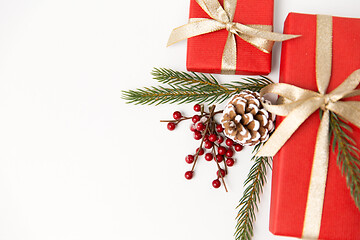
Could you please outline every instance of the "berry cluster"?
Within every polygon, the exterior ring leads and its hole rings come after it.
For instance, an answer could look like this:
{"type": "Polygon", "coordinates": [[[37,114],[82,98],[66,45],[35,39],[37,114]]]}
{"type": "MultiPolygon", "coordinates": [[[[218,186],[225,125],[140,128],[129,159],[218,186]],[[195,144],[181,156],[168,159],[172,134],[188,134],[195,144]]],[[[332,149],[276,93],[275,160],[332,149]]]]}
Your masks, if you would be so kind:
{"type": "Polygon", "coordinates": [[[192,170],[185,172],[185,178],[189,180],[193,178],[195,167],[200,156],[204,156],[205,161],[214,161],[217,167],[216,178],[212,183],[213,188],[219,188],[222,182],[226,191],[227,191],[226,185],[224,179],[228,172],[228,167],[232,167],[236,161],[233,159],[234,151],[238,152],[242,150],[243,146],[226,137],[223,133],[223,126],[217,122],[214,117],[217,114],[222,113],[222,111],[215,112],[215,104],[209,108],[209,112],[206,112],[203,105],[196,104],[194,107],[196,114],[191,117],[185,117],[178,111],[174,111],[173,116],[174,120],[166,121],[161,122],[168,122],[167,127],[170,131],[174,130],[178,124],[182,121],[191,119],[192,123],[189,129],[193,132],[194,140],[200,140],[200,146],[196,149],[195,154],[190,154],[185,157],[185,162],[192,165],[192,170]]]}

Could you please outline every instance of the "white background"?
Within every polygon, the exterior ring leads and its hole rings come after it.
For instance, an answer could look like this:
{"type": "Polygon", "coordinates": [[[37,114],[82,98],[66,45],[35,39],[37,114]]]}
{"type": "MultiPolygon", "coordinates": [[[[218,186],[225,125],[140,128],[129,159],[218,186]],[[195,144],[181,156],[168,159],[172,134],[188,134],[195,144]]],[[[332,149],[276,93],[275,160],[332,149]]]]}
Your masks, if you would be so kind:
{"type": "MultiPolygon", "coordinates": [[[[215,176],[214,163],[200,162],[194,179],[189,182],[182,176],[190,167],[183,161],[186,155],[195,151],[198,143],[193,140],[187,123],[181,124],[175,132],[169,132],[159,119],[171,119],[173,111],[180,110],[186,115],[193,114],[191,105],[165,105],[157,107],[126,105],[121,98],[121,91],[146,86],[156,85],[150,74],[152,67],[166,67],[185,71],[186,41],[166,49],[167,39],[172,29],[187,22],[189,0],[141,0],[135,1],[104,0],[0,0],[0,240],[70,240],[74,239],[138,240],[143,239],[166,240],[233,240],[237,203],[243,192],[242,185],[251,165],[249,149],[236,155],[237,163],[230,171],[227,182],[230,193],[225,193],[223,189],[213,189],[211,183],[215,176]]],[[[275,30],[281,32],[288,11],[318,13],[354,17],[359,17],[360,4],[359,0],[275,0],[275,30]]],[[[271,235],[268,230],[270,195],[270,180],[265,188],[257,217],[254,240],[287,239],[271,235]]],[[[277,82],[279,65],[280,45],[276,44],[273,56],[273,71],[270,77],[277,82]]],[[[240,76],[218,76],[221,81],[239,80],[240,76]]]]}

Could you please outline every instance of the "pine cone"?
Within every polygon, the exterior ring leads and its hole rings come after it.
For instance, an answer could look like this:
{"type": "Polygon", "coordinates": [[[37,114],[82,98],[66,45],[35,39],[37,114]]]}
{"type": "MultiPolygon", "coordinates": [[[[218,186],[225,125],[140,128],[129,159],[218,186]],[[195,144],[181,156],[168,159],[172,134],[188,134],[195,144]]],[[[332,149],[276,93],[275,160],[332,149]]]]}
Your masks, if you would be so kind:
{"type": "MultiPolygon", "coordinates": [[[[265,141],[269,138],[269,134],[274,130],[274,125],[275,115],[265,110],[261,103],[259,93],[245,90],[233,97],[229,102],[225,108],[221,120],[221,122],[224,128],[224,132],[226,136],[243,145],[252,146],[265,141]]],[[[269,102],[262,98],[262,101],[269,102]]]]}

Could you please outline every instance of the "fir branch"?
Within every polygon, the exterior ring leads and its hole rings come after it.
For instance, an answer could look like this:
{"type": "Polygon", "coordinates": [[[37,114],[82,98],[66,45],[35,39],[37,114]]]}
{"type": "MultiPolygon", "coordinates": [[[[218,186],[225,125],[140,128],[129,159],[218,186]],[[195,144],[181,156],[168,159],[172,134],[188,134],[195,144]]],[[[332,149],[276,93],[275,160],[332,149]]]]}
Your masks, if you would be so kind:
{"type": "Polygon", "coordinates": [[[123,93],[123,98],[129,103],[140,104],[145,105],[145,104],[149,105],[156,104],[156,105],[168,103],[172,104],[175,103],[179,104],[195,102],[200,103],[208,102],[210,104],[214,102],[219,99],[225,99],[231,96],[231,95],[222,91],[214,91],[209,94],[207,92],[203,92],[196,89],[181,87],[166,88],[161,86],[157,87],[153,87],[141,89],[125,91],[123,93]]]}
{"type": "Polygon", "coordinates": [[[142,104],[156,104],[175,103],[179,104],[195,102],[200,103],[206,103],[211,104],[215,102],[221,103],[233,95],[244,90],[259,91],[273,81],[265,77],[261,76],[258,78],[245,78],[240,81],[233,82],[228,84],[220,84],[213,75],[206,75],[202,73],[191,73],[176,71],[170,69],[160,68],[155,68],[152,72],[153,78],[163,85],[160,86],[126,91],[123,91],[123,99],[127,100],[127,103],[142,104]]]}
{"type": "Polygon", "coordinates": [[[211,75],[209,75],[209,77],[202,73],[198,73],[192,72],[190,73],[172,70],[173,69],[159,68],[154,68],[152,72],[153,78],[163,84],[176,85],[190,86],[195,87],[203,87],[205,86],[217,88],[221,86],[217,80],[211,75]]]}
{"type": "MultiPolygon", "coordinates": [[[[235,234],[234,234],[237,240],[250,240],[253,235],[253,224],[256,219],[255,212],[259,210],[257,205],[260,201],[260,194],[262,193],[264,184],[266,183],[266,179],[267,167],[271,167],[272,157],[259,157],[253,156],[252,161],[256,161],[250,170],[250,171],[244,184],[245,190],[237,208],[239,211],[237,217],[236,216],[237,222],[235,234]]],[[[254,147],[253,154],[258,152],[262,145],[261,143],[254,147]]]]}
{"type": "Polygon", "coordinates": [[[223,86],[236,90],[238,92],[242,91],[247,89],[256,92],[260,92],[260,90],[268,85],[274,83],[270,79],[264,76],[260,76],[259,78],[255,78],[251,77],[244,78],[242,82],[236,81],[232,82],[232,84],[224,84],[223,86]]]}
{"type": "Polygon", "coordinates": [[[359,149],[354,145],[356,145],[355,141],[346,133],[352,131],[351,127],[342,119],[336,114],[330,111],[330,131],[332,134],[333,139],[332,146],[332,151],[335,152],[337,146],[337,163],[343,175],[345,176],[348,187],[357,207],[360,211],[360,170],[359,149]]]}

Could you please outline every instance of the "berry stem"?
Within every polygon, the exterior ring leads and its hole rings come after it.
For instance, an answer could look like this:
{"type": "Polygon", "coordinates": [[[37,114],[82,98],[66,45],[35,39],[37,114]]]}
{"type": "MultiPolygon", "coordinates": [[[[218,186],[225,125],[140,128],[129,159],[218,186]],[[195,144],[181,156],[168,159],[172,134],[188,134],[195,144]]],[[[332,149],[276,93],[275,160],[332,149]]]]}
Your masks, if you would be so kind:
{"type": "MultiPolygon", "coordinates": [[[[218,175],[220,175],[222,182],[226,191],[227,192],[228,192],[224,179],[221,173],[218,175]]],[[[219,171],[221,172],[221,169],[219,163],[215,160],[216,163],[219,171]]],[[[216,156],[215,146],[213,146],[213,154],[216,156]]]]}
{"type": "Polygon", "coordinates": [[[199,150],[196,154],[192,169],[191,171],[194,171],[198,158],[198,153],[202,147],[206,134],[209,128],[209,126],[211,122],[210,120],[212,117],[216,106],[214,105],[212,106],[211,106],[209,110],[210,110],[208,122],[206,123],[206,127],[204,131],[204,132],[200,145],[199,150]]]}
{"type": "Polygon", "coordinates": [[[202,149],[203,141],[204,141],[204,137],[203,137],[200,144],[199,150],[196,152],[194,161],[191,171],[194,171],[197,160],[198,160],[200,149],[202,149]]]}
{"type": "MultiPolygon", "coordinates": [[[[177,124],[181,122],[182,121],[190,119],[192,119],[192,117],[182,117],[181,119],[177,120],[160,120],[160,122],[167,123],[172,122],[177,124]]],[[[209,118],[211,114],[211,110],[210,113],[207,113],[203,111],[201,112],[201,116],[209,116],[209,118]]],[[[211,115],[214,116],[215,116],[215,115],[223,112],[222,110],[220,111],[215,112],[211,115]]],[[[213,106],[215,106],[214,104],[213,106]]]]}
{"type": "Polygon", "coordinates": [[[160,120],[160,122],[172,122],[177,124],[181,122],[182,121],[187,120],[192,118],[190,117],[183,117],[179,120],[160,120]]]}
{"type": "Polygon", "coordinates": [[[228,174],[228,170],[226,162],[226,160],[229,158],[225,157],[224,158],[224,163],[225,173],[228,174]]]}

